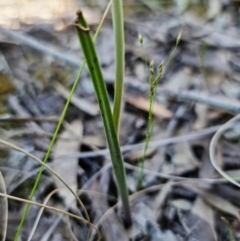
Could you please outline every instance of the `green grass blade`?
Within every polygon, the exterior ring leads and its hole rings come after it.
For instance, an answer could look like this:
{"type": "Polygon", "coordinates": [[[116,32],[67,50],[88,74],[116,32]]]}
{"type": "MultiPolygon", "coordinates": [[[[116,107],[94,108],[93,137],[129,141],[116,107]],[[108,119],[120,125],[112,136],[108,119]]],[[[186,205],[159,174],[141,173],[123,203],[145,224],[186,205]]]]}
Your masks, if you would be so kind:
{"type": "MultiPolygon", "coordinates": [[[[57,126],[45,157],[43,162],[46,163],[49,157],[57,137],[62,124],[64,119],[70,103],[73,95],[79,82],[80,78],[81,75],[85,66],[86,60],[84,60],[82,65],[75,80],[69,96],[62,112],[57,126]]],[[[24,223],[28,213],[31,204],[27,204],[23,214],[22,218],[18,227],[17,232],[15,236],[14,241],[18,240],[24,223]]],[[[31,201],[34,195],[40,181],[44,167],[42,166],[39,172],[33,188],[29,197],[30,202],[31,201]]],[[[103,16],[101,20],[94,36],[93,39],[95,41],[103,24],[103,22],[111,5],[111,1],[110,1],[103,16]]]]}
{"type": "Polygon", "coordinates": [[[84,55],[85,56],[89,71],[94,87],[100,110],[104,126],[105,132],[109,147],[111,158],[113,164],[113,168],[116,178],[119,191],[123,204],[125,211],[126,219],[130,224],[131,220],[130,209],[128,197],[128,192],[126,184],[126,178],[124,165],[122,155],[120,149],[117,133],[114,124],[113,117],[108,96],[100,65],[98,59],[96,52],[95,47],[90,34],[90,30],[83,16],[81,10],[77,14],[77,19],[75,24],[84,55]]]}
{"type": "Polygon", "coordinates": [[[119,135],[120,125],[120,120],[122,107],[123,93],[124,83],[125,61],[125,52],[124,31],[123,11],[123,7],[122,0],[113,0],[112,3],[112,14],[113,24],[115,43],[115,88],[114,97],[113,118],[115,127],[118,135],[119,135]]]}

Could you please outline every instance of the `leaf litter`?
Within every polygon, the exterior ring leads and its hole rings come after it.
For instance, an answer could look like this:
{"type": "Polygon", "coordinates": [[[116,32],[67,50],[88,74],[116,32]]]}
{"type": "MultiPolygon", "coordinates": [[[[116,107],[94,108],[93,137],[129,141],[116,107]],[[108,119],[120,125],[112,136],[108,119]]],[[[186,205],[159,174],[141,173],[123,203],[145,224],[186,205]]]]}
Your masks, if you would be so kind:
{"type": "MultiPolygon", "coordinates": [[[[195,240],[199,241],[212,240],[230,240],[229,228],[230,226],[237,241],[240,237],[239,214],[239,190],[227,181],[222,179],[210,163],[209,144],[214,131],[207,135],[196,134],[194,139],[188,140],[184,136],[193,132],[223,124],[240,112],[239,63],[239,38],[237,1],[179,1],[136,1],[125,2],[126,58],[126,83],[122,127],[120,139],[122,145],[134,145],[130,149],[123,151],[126,164],[129,193],[135,196],[135,183],[138,175],[137,162],[143,155],[143,150],[135,149],[134,144],[144,143],[145,139],[149,102],[147,72],[144,68],[146,56],[148,63],[152,60],[158,64],[167,59],[175,44],[176,39],[181,29],[182,38],[170,64],[165,70],[158,87],[153,111],[154,121],[152,140],[163,141],[167,138],[183,137],[180,143],[169,142],[161,146],[150,148],[147,153],[142,191],[152,189],[130,202],[134,221],[132,227],[125,227],[120,204],[116,209],[100,226],[100,230],[105,240],[195,240]],[[145,58],[138,42],[138,33],[143,35],[145,54],[145,58]],[[186,178],[178,183],[173,183],[174,178],[186,178]],[[222,216],[228,222],[223,222],[222,216]],[[162,186],[154,189],[158,185],[162,186]]],[[[48,119],[53,115],[58,119],[82,59],[78,51],[77,38],[71,26],[71,19],[75,14],[77,3],[72,1],[63,8],[59,8],[53,15],[54,1],[50,3],[42,3],[48,11],[36,20],[34,15],[36,5],[28,4],[31,14],[19,15],[19,19],[12,19],[5,5],[5,13],[0,18],[1,25],[0,32],[0,126],[3,138],[19,146],[42,160],[57,123],[48,119]],[[3,120],[7,115],[12,121],[3,120]],[[23,133],[17,135],[10,133],[23,133]]],[[[85,69],[82,79],[69,108],[66,119],[48,164],[54,170],[70,185],[76,189],[87,188],[87,192],[79,195],[88,212],[94,225],[120,200],[108,160],[108,153],[100,155],[98,153],[107,147],[104,137],[103,127],[87,71],[85,69]]],[[[27,199],[40,166],[25,155],[0,147],[1,170],[7,193],[27,199]]],[[[52,211],[44,210],[32,240],[41,240],[41,233],[46,233],[43,240],[70,240],[72,231],[78,240],[86,240],[88,233],[87,226],[75,220],[67,221],[52,211]],[[55,228],[51,228],[57,218],[61,220],[55,228]]],[[[239,124],[237,123],[223,133],[217,145],[218,153],[218,165],[230,176],[239,180],[239,124]]],[[[48,194],[56,188],[60,188],[60,192],[49,200],[49,205],[72,211],[80,216],[84,215],[81,208],[75,204],[75,200],[46,169],[34,198],[38,203],[43,203],[48,194]]],[[[96,45],[98,49],[110,99],[112,100],[114,93],[114,63],[111,22],[110,14],[105,23],[96,45]]],[[[24,204],[9,199],[1,216],[1,227],[5,228],[6,214],[8,210],[8,223],[6,236],[11,240],[22,214],[24,204]]],[[[93,30],[107,1],[81,1],[93,30]]],[[[21,239],[26,240],[33,226],[38,209],[31,208],[21,239]]],[[[28,11],[24,6],[22,13],[28,11]]],[[[0,236],[4,236],[3,228],[0,236]]]]}

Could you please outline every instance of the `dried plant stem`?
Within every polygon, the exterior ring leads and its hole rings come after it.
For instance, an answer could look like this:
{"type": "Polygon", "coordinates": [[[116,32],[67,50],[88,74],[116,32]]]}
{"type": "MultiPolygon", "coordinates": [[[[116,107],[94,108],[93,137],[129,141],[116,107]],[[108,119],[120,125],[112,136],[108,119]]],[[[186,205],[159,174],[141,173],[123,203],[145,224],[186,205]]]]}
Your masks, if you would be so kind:
{"type": "MultiPolygon", "coordinates": [[[[31,239],[32,239],[36,229],[41,217],[44,210],[44,207],[42,207],[39,211],[34,223],[34,224],[27,240],[27,241],[31,241],[31,239]]],[[[44,200],[44,201],[43,205],[47,205],[48,202],[51,197],[61,189],[56,189],[54,190],[50,193],[48,195],[44,200]]],[[[78,241],[78,240],[75,236],[70,227],[70,231],[69,229],[71,236],[72,240],[74,241],[78,241]]]]}
{"type": "Polygon", "coordinates": [[[240,114],[230,120],[222,126],[219,129],[215,134],[212,139],[210,143],[209,151],[210,157],[211,162],[213,166],[219,173],[222,176],[230,182],[240,188],[240,184],[231,177],[219,167],[216,161],[215,152],[216,154],[216,148],[219,140],[222,135],[228,128],[232,127],[233,123],[240,119],[240,114]]]}
{"type": "MultiPolygon", "coordinates": [[[[4,241],[6,240],[8,224],[8,201],[7,197],[3,197],[3,200],[1,202],[1,211],[3,219],[2,218],[1,227],[2,225],[1,232],[1,240],[4,241]]],[[[7,194],[6,189],[5,182],[1,172],[0,173],[0,183],[1,189],[0,187],[0,192],[3,192],[3,194],[7,194]]]]}
{"type": "Polygon", "coordinates": [[[85,219],[73,214],[57,208],[49,206],[43,204],[28,200],[21,198],[20,198],[6,194],[2,193],[0,193],[0,197],[4,197],[10,199],[21,202],[31,205],[33,205],[44,208],[61,213],[70,217],[74,218],[87,224],[91,227],[97,232],[98,236],[98,241],[102,240],[101,239],[101,235],[99,231],[92,223],[85,219]]]}
{"type": "Polygon", "coordinates": [[[48,171],[52,173],[52,175],[56,176],[56,178],[60,180],[64,185],[73,195],[76,199],[81,207],[83,208],[84,212],[88,219],[88,222],[90,219],[87,212],[85,207],[81,201],[78,196],[70,187],[58,174],[47,165],[39,159],[30,153],[29,153],[23,149],[17,146],[6,141],[0,139],[0,144],[1,144],[8,147],[12,149],[20,152],[25,154],[27,156],[31,158],[35,161],[39,163],[43,167],[47,169],[48,171]]]}

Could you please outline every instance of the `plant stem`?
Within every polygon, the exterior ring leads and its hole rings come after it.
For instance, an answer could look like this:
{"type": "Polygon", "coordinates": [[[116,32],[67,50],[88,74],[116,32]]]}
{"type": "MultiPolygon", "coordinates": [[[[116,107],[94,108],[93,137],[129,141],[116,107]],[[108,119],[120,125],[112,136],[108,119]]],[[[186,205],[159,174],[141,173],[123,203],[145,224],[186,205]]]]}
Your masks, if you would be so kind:
{"type": "Polygon", "coordinates": [[[124,165],[117,134],[114,124],[113,117],[107,92],[101,69],[93,42],[90,34],[90,30],[83,16],[81,11],[78,11],[77,16],[78,16],[75,22],[75,24],[84,55],[85,56],[89,71],[94,87],[100,110],[102,117],[103,122],[106,136],[107,139],[114,171],[116,178],[119,191],[123,204],[125,210],[126,220],[131,225],[131,218],[129,202],[128,197],[128,192],[126,182],[126,177],[124,165]]]}
{"type": "Polygon", "coordinates": [[[149,144],[152,134],[154,124],[153,121],[153,107],[155,99],[157,87],[158,83],[161,78],[163,68],[163,64],[162,62],[159,66],[158,73],[155,79],[154,78],[154,67],[152,63],[151,65],[152,61],[150,64],[150,65],[149,85],[150,85],[149,97],[150,103],[148,117],[147,127],[146,140],[144,150],[143,157],[140,162],[140,172],[138,178],[136,189],[138,191],[142,185],[142,183],[144,179],[144,172],[143,172],[147,154],[147,152],[149,144]]]}
{"type": "MultiPolygon", "coordinates": [[[[143,157],[140,161],[139,165],[140,167],[140,171],[137,182],[136,186],[136,190],[140,190],[139,189],[142,185],[142,183],[144,179],[144,175],[143,173],[146,156],[149,144],[153,129],[153,123],[154,125],[152,118],[153,107],[155,99],[157,87],[158,83],[161,78],[162,74],[164,68],[166,69],[171,62],[172,59],[176,51],[178,46],[181,39],[181,31],[180,31],[177,37],[175,46],[171,52],[169,56],[168,60],[165,66],[163,65],[163,61],[159,66],[158,70],[158,74],[154,80],[154,63],[152,60],[150,64],[149,80],[149,84],[150,88],[149,95],[150,104],[149,108],[148,119],[147,127],[146,140],[144,150],[143,157]]],[[[139,41],[141,45],[143,44],[143,40],[142,35],[139,35],[139,41]]],[[[146,65],[146,61],[145,59],[145,63],[146,65]]]]}
{"type": "Polygon", "coordinates": [[[112,14],[113,24],[115,43],[115,85],[114,100],[113,115],[113,119],[117,134],[119,135],[120,125],[120,120],[122,107],[123,93],[124,83],[125,61],[125,52],[124,31],[123,11],[123,7],[122,0],[113,0],[112,3],[112,14]]]}

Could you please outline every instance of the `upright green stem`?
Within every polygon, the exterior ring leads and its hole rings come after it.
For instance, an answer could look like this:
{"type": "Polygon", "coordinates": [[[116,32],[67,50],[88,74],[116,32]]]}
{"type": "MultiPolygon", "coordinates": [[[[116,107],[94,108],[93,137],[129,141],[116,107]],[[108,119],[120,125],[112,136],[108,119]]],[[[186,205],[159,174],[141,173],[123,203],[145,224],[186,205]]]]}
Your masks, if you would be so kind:
{"type": "Polygon", "coordinates": [[[113,119],[117,134],[119,135],[120,123],[120,119],[122,107],[123,92],[124,84],[123,86],[124,81],[125,63],[125,52],[124,31],[123,11],[123,7],[122,0],[112,0],[112,14],[113,24],[115,43],[115,85],[114,100],[113,115],[113,119]]]}
{"type": "MultiPolygon", "coordinates": [[[[143,171],[144,169],[144,165],[146,158],[148,147],[152,133],[153,127],[153,123],[152,119],[153,113],[153,106],[155,98],[158,83],[160,79],[162,74],[163,68],[167,68],[171,61],[174,55],[179,43],[181,39],[181,30],[177,37],[175,46],[173,50],[172,50],[170,54],[167,62],[165,66],[163,66],[163,61],[159,66],[158,73],[156,78],[154,80],[154,73],[153,62],[150,63],[150,68],[149,81],[150,89],[149,96],[150,104],[148,118],[147,131],[146,136],[146,140],[143,157],[141,161],[140,162],[140,173],[137,181],[136,190],[138,190],[141,186],[144,179],[143,171]]],[[[142,50],[143,48],[143,40],[142,35],[139,35],[139,41],[142,46],[142,50]]],[[[146,64],[146,59],[145,62],[146,64]]]]}
{"type": "Polygon", "coordinates": [[[143,170],[144,172],[144,166],[147,155],[147,152],[151,136],[152,136],[153,126],[153,107],[155,99],[157,87],[158,83],[161,78],[163,66],[163,64],[162,62],[159,66],[158,73],[155,79],[154,78],[154,66],[153,61],[151,61],[150,66],[149,84],[150,84],[149,98],[150,102],[148,117],[147,127],[146,140],[145,144],[143,157],[141,161],[140,162],[140,172],[137,183],[136,190],[140,190],[139,189],[142,185],[142,183],[144,179],[144,175],[143,170]]]}
{"type": "Polygon", "coordinates": [[[122,200],[125,211],[126,217],[126,221],[131,222],[130,205],[129,207],[128,192],[126,182],[126,177],[124,165],[117,134],[113,119],[112,111],[110,106],[110,102],[108,96],[101,68],[99,63],[97,54],[90,34],[90,30],[87,23],[84,18],[81,11],[78,11],[77,16],[75,23],[79,39],[88,67],[89,71],[94,87],[100,110],[102,117],[103,122],[106,136],[110,152],[114,172],[116,177],[118,189],[122,200]]]}

